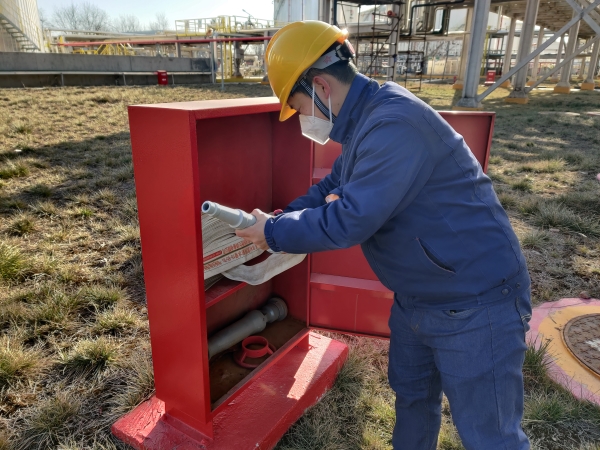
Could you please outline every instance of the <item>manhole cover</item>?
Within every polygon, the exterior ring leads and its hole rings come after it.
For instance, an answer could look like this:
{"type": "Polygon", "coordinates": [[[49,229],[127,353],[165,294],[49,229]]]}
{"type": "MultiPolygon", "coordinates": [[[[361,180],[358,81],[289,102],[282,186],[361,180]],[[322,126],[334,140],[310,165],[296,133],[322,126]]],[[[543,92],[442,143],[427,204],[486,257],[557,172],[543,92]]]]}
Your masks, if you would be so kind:
{"type": "Polygon", "coordinates": [[[570,320],[565,326],[563,330],[563,338],[567,346],[574,355],[586,366],[600,376],[600,314],[589,314],[576,317],[570,320]]]}

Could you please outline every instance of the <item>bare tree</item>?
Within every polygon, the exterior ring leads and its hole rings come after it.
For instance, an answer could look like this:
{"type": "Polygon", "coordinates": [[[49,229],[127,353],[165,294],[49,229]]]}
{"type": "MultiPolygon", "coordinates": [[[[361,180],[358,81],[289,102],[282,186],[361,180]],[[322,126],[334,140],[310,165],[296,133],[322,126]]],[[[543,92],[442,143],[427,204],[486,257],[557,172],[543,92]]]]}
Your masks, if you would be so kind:
{"type": "Polygon", "coordinates": [[[113,25],[113,29],[118,32],[129,33],[142,31],[143,27],[141,23],[138,18],[134,15],[123,15],[114,20],[113,25]]]}
{"type": "Polygon", "coordinates": [[[160,12],[156,14],[155,18],[156,20],[150,23],[150,29],[154,31],[163,31],[167,30],[169,25],[169,21],[165,12],[160,12]]]}
{"type": "Polygon", "coordinates": [[[94,4],[87,2],[77,4],[73,3],[67,6],[55,8],[52,16],[54,24],[61,28],[79,30],[85,30],[98,31],[110,29],[110,19],[108,13],[94,4]]]}
{"type": "Polygon", "coordinates": [[[47,28],[45,27],[51,26],[51,24],[49,20],[45,10],[41,8],[38,9],[38,14],[40,22],[42,29],[47,28]]]}
{"type": "Polygon", "coordinates": [[[110,18],[107,12],[103,10],[94,4],[88,2],[84,2],[79,6],[81,20],[81,24],[84,29],[96,31],[106,30],[110,29],[110,18]]]}

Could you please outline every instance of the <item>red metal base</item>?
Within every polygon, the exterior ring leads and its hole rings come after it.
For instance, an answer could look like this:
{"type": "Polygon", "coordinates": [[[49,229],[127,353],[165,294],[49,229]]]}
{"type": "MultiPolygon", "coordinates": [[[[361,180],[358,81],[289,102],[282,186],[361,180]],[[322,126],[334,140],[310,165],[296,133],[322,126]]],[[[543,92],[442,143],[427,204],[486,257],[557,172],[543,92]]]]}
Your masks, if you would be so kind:
{"type": "Polygon", "coordinates": [[[308,336],[308,349],[301,343],[291,350],[264,373],[249,382],[248,387],[232,402],[213,418],[214,439],[203,438],[199,433],[183,433],[166,422],[174,420],[165,415],[164,403],[155,397],[144,403],[117,421],[112,428],[113,435],[137,449],[152,450],[176,449],[181,450],[221,450],[272,449],[290,426],[332,386],[339,370],[347,357],[348,349],[345,344],[311,332],[308,336]]]}

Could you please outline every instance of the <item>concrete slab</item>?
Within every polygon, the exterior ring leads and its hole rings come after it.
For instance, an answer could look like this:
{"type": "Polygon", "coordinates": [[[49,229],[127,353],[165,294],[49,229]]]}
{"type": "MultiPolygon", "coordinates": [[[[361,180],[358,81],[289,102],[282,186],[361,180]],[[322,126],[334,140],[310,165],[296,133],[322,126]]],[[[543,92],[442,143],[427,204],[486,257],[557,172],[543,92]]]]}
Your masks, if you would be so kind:
{"type": "Polygon", "coordinates": [[[558,85],[554,87],[554,92],[557,93],[564,94],[568,94],[571,92],[571,88],[570,87],[562,86],[558,86],[558,85]]]}

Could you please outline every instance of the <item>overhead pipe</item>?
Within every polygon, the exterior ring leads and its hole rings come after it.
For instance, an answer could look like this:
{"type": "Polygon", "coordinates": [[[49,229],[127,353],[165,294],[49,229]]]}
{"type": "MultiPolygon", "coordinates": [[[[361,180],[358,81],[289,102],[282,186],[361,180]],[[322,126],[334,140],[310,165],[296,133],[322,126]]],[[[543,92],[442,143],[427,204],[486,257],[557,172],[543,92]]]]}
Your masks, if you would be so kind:
{"type": "Polygon", "coordinates": [[[185,44],[221,42],[233,42],[240,41],[244,42],[249,41],[269,41],[272,36],[265,36],[261,37],[241,37],[202,39],[175,39],[153,40],[132,40],[112,41],[90,42],[81,42],[57,43],[56,45],[67,47],[76,47],[95,46],[106,45],[129,44],[149,45],[158,44],[185,44]]]}
{"type": "MultiPolygon", "coordinates": [[[[433,3],[429,3],[413,5],[411,6],[408,24],[408,33],[402,33],[398,36],[404,37],[408,37],[412,36],[413,32],[413,25],[414,13],[415,9],[419,8],[441,6],[447,6],[465,3],[465,0],[454,0],[450,1],[445,1],[433,3]]],[[[444,26],[442,26],[442,30],[439,32],[432,32],[428,34],[444,34],[444,26]]],[[[444,17],[444,22],[447,26],[448,21],[444,17]]],[[[427,33],[427,31],[424,32],[427,33]]]]}
{"type": "Polygon", "coordinates": [[[208,341],[209,359],[213,356],[231,347],[252,335],[263,331],[268,323],[282,320],[287,316],[288,310],[286,303],[280,298],[274,297],[269,300],[262,308],[248,312],[243,318],[213,335],[208,341]]]}

